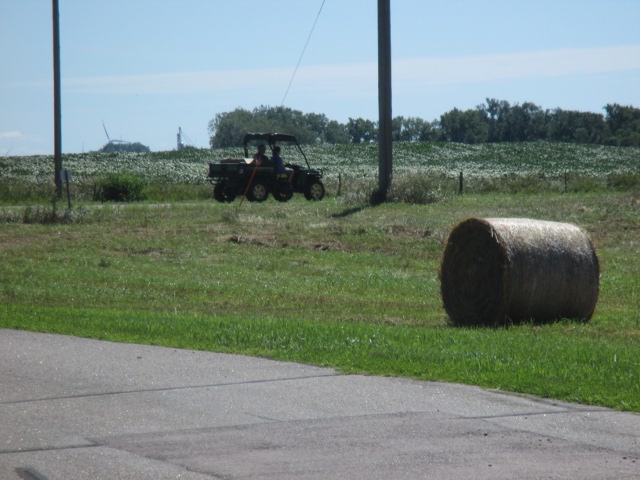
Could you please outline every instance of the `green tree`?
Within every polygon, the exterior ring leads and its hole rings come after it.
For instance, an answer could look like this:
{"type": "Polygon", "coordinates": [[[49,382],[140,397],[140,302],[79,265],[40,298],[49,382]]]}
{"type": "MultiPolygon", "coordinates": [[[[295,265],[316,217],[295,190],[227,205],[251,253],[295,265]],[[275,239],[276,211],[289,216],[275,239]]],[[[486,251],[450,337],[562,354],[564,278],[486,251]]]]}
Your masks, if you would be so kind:
{"type": "Polygon", "coordinates": [[[584,112],[564,110],[558,108],[551,112],[548,117],[547,134],[547,139],[555,141],[573,143],[592,143],[597,144],[601,143],[606,136],[606,125],[602,115],[590,112],[584,112]]]}
{"type": "Polygon", "coordinates": [[[354,119],[349,117],[346,127],[346,132],[349,137],[351,143],[356,143],[354,144],[376,141],[378,136],[377,123],[361,118],[354,119]]]}
{"type": "Polygon", "coordinates": [[[242,108],[238,108],[231,112],[218,113],[208,124],[208,131],[210,135],[210,146],[213,148],[221,148],[237,146],[241,146],[245,133],[254,130],[254,118],[252,113],[242,108]]]}
{"type": "Polygon", "coordinates": [[[507,115],[510,109],[510,105],[508,101],[486,98],[486,106],[484,105],[479,106],[478,109],[483,109],[486,114],[486,120],[488,124],[488,133],[487,140],[490,142],[500,142],[504,140],[507,120],[506,121],[507,115]]]}
{"type": "Polygon", "coordinates": [[[345,144],[349,143],[349,136],[344,125],[334,120],[332,120],[327,123],[324,134],[324,142],[332,144],[345,144]]]}
{"type": "Polygon", "coordinates": [[[608,130],[609,135],[606,139],[606,143],[611,145],[628,146],[640,146],[640,109],[629,106],[622,106],[618,104],[608,104],[605,108],[606,116],[605,120],[608,130]]]}
{"type": "Polygon", "coordinates": [[[404,141],[411,142],[428,140],[430,136],[431,126],[429,123],[422,119],[417,117],[407,117],[400,116],[392,118],[392,135],[393,141],[404,141]]]}
{"type": "Polygon", "coordinates": [[[139,142],[122,142],[110,141],[101,148],[98,152],[103,153],[125,152],[130,153],[143,153],[150,152],[150,148],[148,146],[144,145],[139,142]]]}
{"type": "Polygon", "coordinates": [[[323,114],[312,113],[308,113],[304,115],[304,124],[307,131],[313,134],[313,141],[307,143],[322,143],[325,138],[325,134],[329,121],[327,117],[323,114]]]}
{"type": "Polygon", "coordinates": [[[210,144],[212,148],[218,148],[234,146],[240,146],[246,132],[275,132],[295,135],[301,144],[313,144],[323,141],[328,122],[326,115],[313,113],[307,114],[282,106],[278,107],[260,106],[251,111],[239,108],[231,112],[219,113],[209,122],[208,129],[210,136],[210,144]]]}
{"type": "MultiPolygon", "coordinates": [[[[399,116],[392,119],[392,135],[394,141],[452,141],[466,143],[549,140],[567,142],[640,146],[640,109],[611,103],[605,107],[606,118],[601,114],[589,112],[567,111],[559,108],[549,111],[531,102],[511,105],[508,101],[487,98],[486,103],[465,111],[455,108],[430,123],[420,118],[399,116]]],[[[245,132],[277,132],[294,134],[302,144],[327,143],[358,143],[378,141],[377,122],[360,118],[349,118],[347,125],[328,119],[324,114],[306,113],[286,107],[259,106],[252,111],[239,108],[231,112],[219,113],[208,123],[211,147],[240,146],[245,132]]]]}
{"type": "Polygon", "coordinates": [[[562,110],[558,108],[552,111],[550,115],[548,127],[548,136],[549,140],[564,142],[571,142],[573,139],[573,134],[575,127],[575,122],[576,112],[562,110]]]}
{"type": "Polygon", "coordinates": [[[484,113],[486,121],[488,124],[488,134],[487,141],[492,142],[529,141],[546,138],[546,113],[538,106],[530,102],[526,102],[521,105],[517,104],[511,106],[508,101],[486,98],[486,104],[478,106],[478,109],[484,113]]]}
{"type": "Polygon", "coordinates": [[[478,109],[462,111],[454,107],[453,110],[442,115],[440,119],[440,126],[447,141],[472,144],[486,142],[488,137],[488,125],[483,111],[478,109]]]}

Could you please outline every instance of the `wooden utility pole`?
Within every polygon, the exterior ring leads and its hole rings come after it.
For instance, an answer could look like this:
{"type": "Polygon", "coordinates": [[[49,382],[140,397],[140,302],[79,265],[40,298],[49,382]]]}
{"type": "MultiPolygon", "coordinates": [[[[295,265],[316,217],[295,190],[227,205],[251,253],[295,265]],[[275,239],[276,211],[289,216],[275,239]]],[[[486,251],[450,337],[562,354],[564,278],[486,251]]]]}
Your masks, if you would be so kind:
{"type": "Polygon", "coordinates": [[[378,74],[379,108],[379,131],[378,135],[379,149],[379,185],[376,197],[379,202],[384,202],[391,184],[392,172],[392,112],[391,65],[390,13],[390,0],[378,0],[378,74]]]}
{"type": "Polygon", "coordinates": [[[56,190],[56,197],[62,197],[62,181],[61,174],[62,170],[61,143],[61,104],[60,71],[60,46],[59,23],[59,11],[58,0],[52,0],[53,20],[53,62],[54,84],[54,179],[56,190]]]}

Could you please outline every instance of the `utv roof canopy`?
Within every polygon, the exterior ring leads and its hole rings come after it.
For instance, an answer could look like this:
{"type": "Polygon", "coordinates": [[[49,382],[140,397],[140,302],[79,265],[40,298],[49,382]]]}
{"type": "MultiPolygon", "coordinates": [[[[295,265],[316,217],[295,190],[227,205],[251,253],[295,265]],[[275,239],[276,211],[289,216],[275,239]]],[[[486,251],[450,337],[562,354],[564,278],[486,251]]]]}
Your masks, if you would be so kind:
{"type": "Polygon", "coordinates": [[[278,133],[247,133],[245,136],[243,141],[245,157],[249,157],[248,146],[249,144],[264,143],[269,145],[271,149],[279,142],[290,142],[294,144],[302,155],[306,163],[308,168],[310,168],[308,160],[305,154],[294,135],[278,133]]]}
{"type": "Polygon", "coordinates": [[[251,142],[263,142],[268,144],[272,146],[279,142],[292,142],[296,144],[298,143],[296,137],[292,135],[287,134],[275,133],[247,133],[244,138],[243,143],[246,145],[251,142]]]}

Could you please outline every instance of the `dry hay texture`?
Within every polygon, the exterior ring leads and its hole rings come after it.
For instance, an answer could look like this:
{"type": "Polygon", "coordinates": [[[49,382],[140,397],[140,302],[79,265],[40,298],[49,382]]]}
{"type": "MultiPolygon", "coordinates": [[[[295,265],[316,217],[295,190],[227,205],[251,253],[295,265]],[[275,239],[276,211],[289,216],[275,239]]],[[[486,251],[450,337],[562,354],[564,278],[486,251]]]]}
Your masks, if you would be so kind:
{"type": "Polygon", "coordinates": [[[520,218],[472,218],[462,222],[453,229],[447,241],[440,268],[441,292],[444,307],[452,323],[459,326],[496,326],[529,321],[545,323],[563,318],[589,321],[594,311],[599,293],[599,262],[594,248],[587,234],[577,226],[571,224],[520,218]]]}

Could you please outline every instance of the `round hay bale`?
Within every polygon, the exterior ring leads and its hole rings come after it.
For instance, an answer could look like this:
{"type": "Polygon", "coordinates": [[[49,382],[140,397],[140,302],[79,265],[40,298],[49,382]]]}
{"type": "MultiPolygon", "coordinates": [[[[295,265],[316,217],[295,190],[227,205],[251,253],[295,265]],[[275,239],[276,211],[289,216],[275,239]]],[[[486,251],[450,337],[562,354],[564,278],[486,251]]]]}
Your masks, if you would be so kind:
{"type": "Polygon", "coordinates": [[[530,320],[540,323],[566,318],[588,321],[594,312],[599,290],[599,264],[594,247],[584,231],[572,224],[519,218],[472,218],[462,222],[453,229],[447,241],[440,268],[441,292],[444,307],[454,325],[499,325],[530,320]]]}

